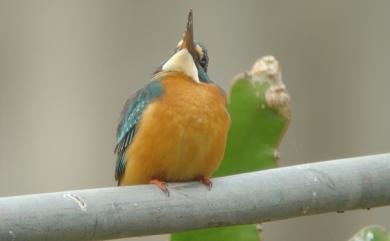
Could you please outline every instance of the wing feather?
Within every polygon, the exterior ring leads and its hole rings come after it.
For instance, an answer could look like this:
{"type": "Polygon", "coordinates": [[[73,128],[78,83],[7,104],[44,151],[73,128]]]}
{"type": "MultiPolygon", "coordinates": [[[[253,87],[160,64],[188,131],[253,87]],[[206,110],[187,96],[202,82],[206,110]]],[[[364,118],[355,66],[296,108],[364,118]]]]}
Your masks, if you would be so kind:
{"type": "Polygon", "coordinates": [[[126,160],[125,155],[127,147],[130,145],[136,134],[137,126],[141,118],[144,111],[148,105],[155,99],[163,94],[161,82],[157,80],[153,80],[143,88],[138,90],[130,96],[127,100],[121,113],[120,121],[118,125],[116,139],[116,146],[114,151],[117,155],[116,167],[115,174],[115,179],[118,181],[125,171],[126,165],[126,160]]]}

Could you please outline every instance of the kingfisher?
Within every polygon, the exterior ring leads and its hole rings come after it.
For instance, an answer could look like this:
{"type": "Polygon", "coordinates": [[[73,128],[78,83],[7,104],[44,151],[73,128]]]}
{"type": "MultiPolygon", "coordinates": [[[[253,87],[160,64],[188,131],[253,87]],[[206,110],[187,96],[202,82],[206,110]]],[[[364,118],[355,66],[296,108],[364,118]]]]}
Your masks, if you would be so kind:
{"type": "Polygon", "coordinates": [[[230,117],[227,111],[227,102],[225,93],[217,84],[211,81],[207,73],[209,59],[207,50],[204,45],[194,40],[193,33],[193,13],[190,9],[185,32],[169,59],[161,64],[154,73],[152,80],[128,98],[123,108],[117,130],[115,151],[117,158],[115,176],[119,186],[145,184],[154,184],[169,196],[167,182],[181,182],[198,180],[211,190],[212,184],[210,178],[223,159],[230,122],[230,117]]]}

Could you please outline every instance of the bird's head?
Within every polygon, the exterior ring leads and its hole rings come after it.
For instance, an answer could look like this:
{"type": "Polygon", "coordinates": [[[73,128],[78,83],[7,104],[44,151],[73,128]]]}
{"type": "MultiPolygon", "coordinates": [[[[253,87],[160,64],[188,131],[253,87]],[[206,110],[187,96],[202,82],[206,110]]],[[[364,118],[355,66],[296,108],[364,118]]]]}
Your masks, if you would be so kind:
{"type": "Polygon", "coordinates": [[[164,62],[156,72],[181,72],[187,75],[194,81],[198,83],[203,82],[211,82],[207,74],[208,63],[209,59],[206,47],[202,44],[194,40],[193,31],[193,14],[191,9],[188,15],[188,19],[186,29],[182,39],[178,43],[172,56],[165,62],[164,62]]]}

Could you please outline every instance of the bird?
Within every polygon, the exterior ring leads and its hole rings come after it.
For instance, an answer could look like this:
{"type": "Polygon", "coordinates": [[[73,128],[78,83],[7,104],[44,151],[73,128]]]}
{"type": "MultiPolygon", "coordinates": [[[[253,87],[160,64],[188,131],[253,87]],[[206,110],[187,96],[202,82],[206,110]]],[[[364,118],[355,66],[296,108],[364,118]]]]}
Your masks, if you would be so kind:
{"type": "Polygon", "coordinates": [[[193,13],[192,8],[188,14],[188,18],[186,28],[182,38],[177,45],[172,55],[158,67],[150,81],[142,88],[130,95],[123,108],[117,130],[115,152],[117,156],[115,172],[115,178],[118,182],[118,186],[153,184],[169,196],[168,182],[199,181],[211,190],[212,184],[211,177],[223,158],[230,124],[230,118],[227,108],[227,100],[225,92],[215,82],[211,81],[208,75],[208,52],[205,46],[199,42],[194,40],[193,33],[193,13]]]}

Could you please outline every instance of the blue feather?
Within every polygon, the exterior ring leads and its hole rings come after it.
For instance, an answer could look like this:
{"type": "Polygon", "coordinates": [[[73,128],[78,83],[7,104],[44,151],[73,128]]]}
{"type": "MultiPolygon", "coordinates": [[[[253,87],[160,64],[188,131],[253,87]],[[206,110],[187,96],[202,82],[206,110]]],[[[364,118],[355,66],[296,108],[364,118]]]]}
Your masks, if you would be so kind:
{"type": "Polygon", "coordinates": [[[125,153],[127,148],[131,143],[136,133],[137,125],[141,118],[143,112],[148,105],[155,99],[163,94],[163,89],[159,80],[153,80],[148,84],[144,88],[140,89],[131,95],[126,102],[121,114],[120,122],[117,129],[116,144],[115,152],[118,156],[117,159],[115,175],[117,181],[123,174],[125,170],[126,162],[125,153]]]}
{"type": "Polygon", "coordinates": [[[197,67],[198,71],[198,76],[201,82],[208,83],[213,83],[213,82],[209,77],[207,73],[202,67],[198,65],[197,67]]]}

